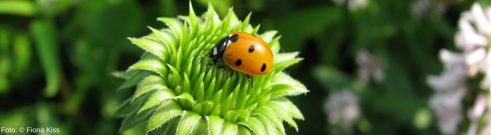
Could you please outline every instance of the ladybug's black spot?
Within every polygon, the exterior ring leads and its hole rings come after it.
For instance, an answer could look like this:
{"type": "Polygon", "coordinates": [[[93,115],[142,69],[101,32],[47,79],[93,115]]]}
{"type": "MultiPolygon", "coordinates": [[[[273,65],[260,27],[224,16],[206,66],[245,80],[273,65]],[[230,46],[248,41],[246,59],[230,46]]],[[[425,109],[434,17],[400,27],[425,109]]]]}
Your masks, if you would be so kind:
{"type": "Polygon", "coordinates": [[[251,53],[254,51],[254,45],[250,45],[248,49],[248,52],[251,53]]]}
{"type": "Polygon", "coordinates": [[[239,60],[236,60],[235,64],[236,66],[240,66],[242,63],[241,59],[237,59],[239,60]]]}
{"type": "Polygon", "coordinates": [[[238,34],[236,34],[232,35],[229,39],[233,42],[236,42],[238,39],[238,34]]]}
{"type": "Polygon", "coordinates": [[[266,69],[266,64],[264,62],[261,67],[261,72],[264,72],[266,69]]]}

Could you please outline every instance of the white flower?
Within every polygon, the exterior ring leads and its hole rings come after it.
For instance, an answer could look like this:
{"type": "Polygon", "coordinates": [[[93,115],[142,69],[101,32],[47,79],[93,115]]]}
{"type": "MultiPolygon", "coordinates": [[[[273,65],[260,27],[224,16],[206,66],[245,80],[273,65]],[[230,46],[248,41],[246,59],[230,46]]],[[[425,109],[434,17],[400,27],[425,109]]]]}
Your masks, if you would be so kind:
{"type": "Polygon", "coordinates": [[[324,103],[324,113],[328,116],[328,120],[330,124],[335,125],[339,125],[343,127],[351,128],[358,118],[360,114],[360,110],[358,102],[358,97],[350,90],[346,90],[346,89],[339,92],[333,93],[329,96],[327,102],[324,103]]]}
{"type": "Polygon", "coordinates": [[[368,0],[333,0],[333,2],[337,5],[341,6],[345,4],[347,1],[348,7],[348,9],[351,11],[353,11],[367,7],[367,6],[369,2],[368,0]]]}
{"type": "MultiPolygon", "coordinates": [[[[471,10],[462,13],[458,23],[459,29],[454,38],[456,46],[464,51],[460,54],[451,52],[445,50],[441,50],[440,57],[444,64],[445,70],[441,75],[428,77],[427,82],[435,91],[435,95],[431,99],[431,106],[437,115],[439,127],[443,134],[457,134],[458,125],[462,120],[462,100],[466,92],[466,77],[473,77],[478,73],[484,73],[484,78],[480,84],[483,89],[490,89],[491,83],[491,55],[489,55],[491,32],[491,8],[483,9],[480,4],[476,3],[472,5],[471,10]]],[[[481,135],[491,135],[491,112],[486,110],[489,98],[483,95],[479,95],[475,100],[474,104],[468,111],[467,115],[471,122],[468,128],[467,134],[477,134],[479,130],[481,135]],[[483,115],[486,115],[487,119],[485,127],[479,125],[483,115]]]]}
{"type": "Polygon", "coordinates": [[[435,94],[431,99],[430,103],[432,108],[435,112],[438,119],[438,126],[441,132],[448,135],[451,134],[456,134],[457,128],[459,124],[462,120],[462,105],[461,103],[462,99],[465,95],[465,89],[457,89],[459,90],[451,91],[452,92],[447,91],[435,94]]]}
{"type": "Polygon", "coordinates": [[[470,109],[468,112],[468,116],[471,121],[478,121],[479,118],[483,115],[485,110],[487,107],[487,100],[488,100],[485,95],[481,94],[476,98],[474,105],[470,109]]]}
{"type": "Polygon", "coordinates": [[[363,81],[361,82],[368,83],[372,77],[377,82],[383,81],[384,77],[384,73],[380,66],[380,64],[378,61],[378,59],[369,52],[367,50],[363,49],[357,53],[356,59],[356,63],[357,61],[359,68],[358,67],[358,72],[359,78],[363,81]]]}
{"type": "Polygon", "coordinates": [[[433,76],[429,76],[427,79],[427,84],[435,90],[435,94],[431,97],[430,104],[438,119],[438,126],[440,130],[443,134],[456,134],[458,125],[462,120],[462,104],[461,102],[466,92],[466,83],[465,81],[467,73],[467,68],[464,55],[444,50],[443,49],[440,53],[440,58],[444,65],[444,70],[441,75],[433,76]]]}
{"type": "Polygon", "coordinates": [[[481,132],[480,135],[491,135],[491,124],[487,124],[485,128],[484,126],[484,128],[481,132]]]}
{"type": "Polygon", "coordinates": [[[456,88],[461,88],[459,87],[465,86],[465,82],[467,70],[467,66],[465,64],[465,59],[463,55],[445,50],[441,50],[440,53],[440,58],[442,61],[444,65],[444,70],[442,74],[437,76],[430,76],[427,78],[427,82],[432,88],[438,92],[439,91],[447,91],[456,90],[456,88]]]}
{"type": "Polygon", "coordinates": [[[491,59],[489,55],[489,47],[490,49],[489,39],[491,36],[491,8],[487,8],[483,10],[480,4],[476,3],[472,5],[471,10],[462,13],[458,23],[459,29],[455,36],[455,40],[456,46],[462,49],[465,56],[465,60],[468,67],[468,75],[473,76],[480,72],[485,74],[485,78],[481,83],[481,87],[485,89],[489,89],[491,84],[491,74],[487,74],[491,72],[491,59]]]}
{"type": "MultiPolygon", "coordinates": [[[[479,121],[480,119],[483,115],[484,114],[487,107],[487,97],[483,94],[479,94],[475,100],[474,104],[468,111],[467,115],[471,122],[469,128],[467,132],[468,135],[476,135],[479,127],[479,121]]],[[[482,131],[485,131],[487,129],[482,129],[482,131]]]]}
{"type": "Polygon", "coordinates": [[[485,77],[481,82],[481,88],[489,89],[491,88],[490,84],[491,86],[491,65],[490,67],[491,63],[491,55],[487,55],[486,57],[486,61],[485,61],[487,66],[484,70],[485,77]]]}

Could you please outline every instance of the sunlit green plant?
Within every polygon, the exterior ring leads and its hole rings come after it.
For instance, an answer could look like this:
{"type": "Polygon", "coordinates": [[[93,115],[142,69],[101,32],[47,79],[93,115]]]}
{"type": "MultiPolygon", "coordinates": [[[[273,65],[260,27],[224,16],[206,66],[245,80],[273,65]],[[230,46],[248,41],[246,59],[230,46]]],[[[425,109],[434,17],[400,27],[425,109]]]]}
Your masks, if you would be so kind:
{"type": "Polygon", "coordinates": [[[31,59],[31,53],[30,42],[26,33],[21,32],[17,32],[1,25],[0,26],[0,94],[6,92],[10,89],[10,85],[14,83],[17,79],[22,78],[26,75],[24,71],[27,71],[29,67],[29,63],[31,59]]]}
{"type": "Polygon", "coordinates": [[[131,42],[146,51],[141,57],[139,61],[132,65],[125,73],[127,80],[120,88],[124,89],[136,85],[136,90],[131,98],[124,102],[116,115],[125,117],[120,132],[140,124],[145,124],[146,132],[164,134],[178,134],[182,135],[199,134],[285,134],[284,121],[299,131],[295,119],[304,119],[303,115],[293,103],[285,97],[302,94],[308,92],[305,86],[282,71],[289,66],[302,60],[297,57],[298,52],[288,53],[277,53],[280,47],[279,37],[275,35],[277,31],[269,31],[258,35],[268,42],[275,54],[274,67],[268,75],[252,77],[253,81],[248,80],[246,75],[234,71],[229,68],[210,65],[211,60],[207,57],[209,50],[222,38],[232,32],[245,32],[257,34],[259,26],[253,27],[249,24],[250,14],[241,22],[231,9],[222,21],[210,4],[208,10],[201,17],[197,16],[190,4],[189,16],[180,16],[176,18],[158,18],[158,20],[166,24],[169,28],[161,29],[150,28],[151,34],[138,38],[128,38],[131,42]]]}

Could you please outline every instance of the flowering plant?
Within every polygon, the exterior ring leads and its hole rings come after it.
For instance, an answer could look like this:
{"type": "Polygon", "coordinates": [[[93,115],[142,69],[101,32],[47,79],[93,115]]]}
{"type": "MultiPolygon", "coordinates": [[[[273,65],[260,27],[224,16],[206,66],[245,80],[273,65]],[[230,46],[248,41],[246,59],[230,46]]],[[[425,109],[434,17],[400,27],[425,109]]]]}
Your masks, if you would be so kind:
{"type": "Polygon", "coordinates": [[[126,72],[127,80],[120,88],[124,89],[137,84],[136,90],[132,97],[125,102],[119,110],[118,115],[126,118],[122,125],[121,130],[125,130],[139,124],[146,124],[146,132],[158,131],[158,133],[173,134],[285,134],[284,121],[298,130],[297,124],[293,119],[305,119],[297,107],[285,97],[302,94],[309,92],[304,85],[282,71],[287,67],[301,61],[301,58],[296,57],[298,53],[279,53],[280,43],[275,31],[270,31],[259,34],[271,47],[275,56],[273,69],[268,75],[252,77],[253,81],[249,81],[246,75],[234,71],[228,68],[222,68],[210,65],[211,59],[207,58],[210,49],[222,38],[231,32],[239,31],[257,34],[260,26],[253,27],[249,24],[250,14],[241,22],[231,9],[222,21],[210,4],[207,12],[200,17],[196,15],[190,4],[189,16],[180,16],[176,18],[157,18],[169,27],[164,29],[149,28],[153,33],[140,38],[128,38],[132,43],[146,51],[138,62],[129,67],[126,72]]]}

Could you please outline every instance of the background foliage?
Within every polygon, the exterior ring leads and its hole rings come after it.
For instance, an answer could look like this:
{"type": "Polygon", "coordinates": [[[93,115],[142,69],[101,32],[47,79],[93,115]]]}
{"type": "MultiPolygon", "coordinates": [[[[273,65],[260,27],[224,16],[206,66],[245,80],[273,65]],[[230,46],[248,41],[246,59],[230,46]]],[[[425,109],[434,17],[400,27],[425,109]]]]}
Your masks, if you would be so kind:
{"type": "MultiPolygon", "coordinates": [[[[266,30],[278,30],[282,37],[280,41],[285,52],[299,51],[304,60],[289,70],[290,75],[304,83],[311,92],[304,96],[295,97],[293,100],[305,116],[305,121],[299,122],[299,134],[329,134],[331,129],[322,108],[324,101],[331,92],[347,88],[353,89],[360,97],[361,115],[354,128],[354,134],[438,134],[435,119],[428,105],[429,98],[433,92],[426,84],[426,75],[441,73],[442,66],[438,59],[438,51],[442,48],[449,48],[455,50],[453,37],[460,13],[468,8],[473,1],[450,0],[436,1],[445,3],[446,9],[441,15],[414,16],[411,10],[412,0],[370,0],[365,8],[350,10],[347,5],[337,5],[331,0],[221,0],[211,2],[222,17],[223,17],[231,6],[239,18],[243,18],[252,11],[251,25],[261,24],[262,33],[266,30]],[[365,48],[378,57],[385,75],[385,81],[362,84],[357,76],[356,52],[365,48]]],[[[124,80],[117,77],[132,63],[137,61],[142,51],[131,44],[126,38],[140,36],[151,31],[145,26],[164,27],[155,19],[162,16],[171,17],[182,14],[187,14],[189,1],[166,0],[0,0],[0,126],[9,127],[29,126],[36,127],[60,127],[62,133],[83,134],[116,134],[122,120],[112,116],[120,103],[132,93],[115,91],[124,80]]],[[[196,11],[199,15],[205,11],[209,0],[191,0],[196,11]]],[[[475,94],[470,93],[464,100],[466,106],[470,105],[475,94]]],[[[139,134],[144,128],[140,127],[122,134],[139,134]]],[[[464,122],[458,129],[466,129],[468,123],[464,122]]],[[[289,127],[289,133],[295,134],[294,129],[289,127]]]]}

